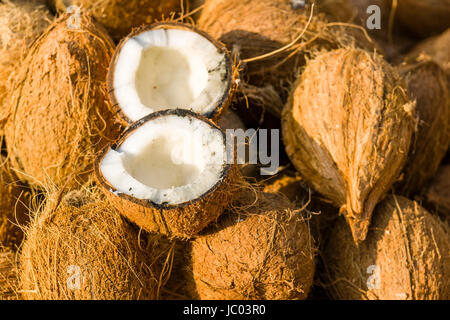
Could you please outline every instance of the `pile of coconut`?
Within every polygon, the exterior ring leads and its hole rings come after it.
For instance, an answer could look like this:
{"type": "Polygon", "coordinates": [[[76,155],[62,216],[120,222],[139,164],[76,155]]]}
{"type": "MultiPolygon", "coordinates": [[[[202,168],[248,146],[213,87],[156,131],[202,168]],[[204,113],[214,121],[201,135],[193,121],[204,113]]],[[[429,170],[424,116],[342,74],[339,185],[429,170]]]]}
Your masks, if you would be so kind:
{"type": "Polygon", "coordinates": [[[90,300],[187,299],[232,300],[361,299],[450,299],[450,245],[448,163],[450,136],[450,95],[448,17],[450,4],[435,5],[434,1],[272,0],[157,0],[52,0],[4,0],[0,2],[0,132],[0,299],[90,300]],[[263,168],[269,155],[279,155],[279,168],[269,177],[263,168]],[[267,129],[282,133],[280,141],[263,141],[267,129]],[[382,28],[368,29],[369,22],[382,28]]]}

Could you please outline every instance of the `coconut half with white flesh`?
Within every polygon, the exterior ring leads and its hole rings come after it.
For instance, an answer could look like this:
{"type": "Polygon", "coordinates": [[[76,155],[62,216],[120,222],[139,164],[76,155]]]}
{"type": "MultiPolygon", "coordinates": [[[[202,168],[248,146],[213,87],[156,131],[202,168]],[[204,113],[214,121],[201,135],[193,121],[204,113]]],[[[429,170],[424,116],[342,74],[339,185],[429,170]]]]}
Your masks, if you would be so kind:
{"type": "Polygon", "coordinates": [[[96,161],[95,170],[97,179],[114,205],[122,214],[145,230],[188,239],[198,233],[210,223],[218,218],[226,206],[231,202],[233,194],[232,187],[237,175],[236,166],[228,162],[225,134],[211,121],[188,110],[177,109],[160,111],[145,117],[131,126],[116,143],[105,149],[96,161]]]}
{"type": "Polygon", "coordinates": [[[189,25],[176,23],[158,23],[138,29],[122,40],[116,50],[109,69],[108,82],[110,100],[116,107],[123,120],[130,124],[152,113],[166,109],[174,109],[178,108],[187,109],[210,118],[217,119],[223,110],[227,108],[231,100],[233,91],[233,69],[230,57],[225,47],[205,33],[189,25]]]}

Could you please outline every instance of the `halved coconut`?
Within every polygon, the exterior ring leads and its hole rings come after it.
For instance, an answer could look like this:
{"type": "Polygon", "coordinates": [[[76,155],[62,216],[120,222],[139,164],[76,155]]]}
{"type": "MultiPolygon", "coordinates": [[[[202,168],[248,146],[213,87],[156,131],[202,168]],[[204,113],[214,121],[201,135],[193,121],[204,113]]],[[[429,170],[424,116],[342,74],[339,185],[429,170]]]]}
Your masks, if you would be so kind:
{"type": "Polygon", "coordinates": [[[188,110],[177,109],[157,112],[145,117],[131,126],[115,144],[105,149],[97,160],[95,165],[97,178],[114,204],[122,214],[147,231],[188,238],[198,233],[221,214],[224,208],[232,199],[231,184],[236,173],[235,166],[228,163],[225,134],[210,121],[188,110]]]}
{"type": "Polygon", "coordinates": [[[111,63],[108,78],[108,83],[111,101],[116,106],[123,119],[128,123],[132,123],[151,113],[166,109],[174,109],[179,108],[188,109],[211,118],[215,118],[230,104],[233,79],[231,59],[224,46],[206,34],[189,25],[174,23],[158,23],[136,30],[120,42],[111,63]]]}

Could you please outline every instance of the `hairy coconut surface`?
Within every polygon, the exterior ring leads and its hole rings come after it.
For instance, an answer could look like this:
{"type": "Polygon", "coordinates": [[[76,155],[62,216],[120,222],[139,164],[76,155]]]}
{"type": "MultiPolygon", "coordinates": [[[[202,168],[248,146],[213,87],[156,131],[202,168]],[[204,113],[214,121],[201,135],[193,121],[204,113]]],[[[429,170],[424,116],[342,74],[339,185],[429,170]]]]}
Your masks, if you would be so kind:
{"type": "Polygon", "coordinates": [[[450,27],[450,0],[399,0],[396,15],[401,23],[416,35],[423,37],[437,34],[445,30],[450,27]]]}
{"type": "Polygon", "coordinates": [[[445,217],[450,220],[450,165],[444,165],[440,167],[435,176],[430,183],[425,189],[424,192],[425,200],[434,207],[434,209],[441,213],[445,217]]]}
{"type": "Polygon", "coordinates": [[[245,191],[240,194],[239,199],[229,213],[216,225],[193,241],[191,252],[191,271],[193,281],[190,288],[194,295],[201,299],[211,299],[215,300],[228,299],[306,299],[312,283],[314,272],[314,244],[307,225],[300,211],[294,211],[292,205],[285,197],[257,192],[245,191]]]}
{"type": "Polygon", "coordinates": [[[80,17],[80,24],[77,30],[72,29],[68,23],[69,16],[65,15],[56,21],[32,46],[14,81],[15,85],[14,90],[11,94],[11,105],[5,129],[8,153],[12,166],[17,172],[20,178],[28,181],[31,185],[38,186],[49,183],[59,186],[66,184],[73,185],[84,182],[92,170],[95,154],[106,144],[116,138],[120,127],[114,123],[115,115],[108,101],[105,81],[109,62],[113,52],[113,43],[103,29],[90,18],[84,15],[80,17]]]}
{"type": "Polygon", "coordinates": [[[418,44],[407,56],[406,59],[408,61],[415,61],[418,57],[423,56],[430,58],[440,65],[443,70],[450,76],[450,28],[440,35],[433,37],[431,37],[418,44]]]}
{"type": "Polygon", "coordinates": [[[330,287],[330,292],[333,297],[339,299],[378,299],[385,300],[389,299],[428,300],[437,299],[448,300],[450,295],[450,236],[448,226],[414,202],[400,196],[391,196],[377,206],[367,239],[357,247],[352,240],[351,232],[343,220],[336,224],[324,254],[330,287]]]}
{"type": "Polygon", "coordinates": [[[416,101],[416,112],[418,119],[418,127],[413,136],[413,140],[407,162],[403,172],[404,175],[402,180],[399,184],[397,192],[406,195],[411,195],[419,191],[427,180],[434,176],[442,160],[445,156],[450,142],[450,97],[449,93],[450,85],[447,80],[445,72],[435,63],[431,61],[425,61],[410,65],[406,64],[401,66],[399,71],[405,79],[407,83],[410,99],[416,101]]]}
{"type": "MultiPolygon", "coordinates": [[[[180,4],[180,0],[48,0],[51,6],[60,12],[66,12],[72,6],[76,6],[80,8],[80,12],[93,16],[106,28],[113,39],[117,41],[132,31],[132,29],[145,24],[149,24],[164,18],[170,18],[179,8],[180,4]]],[[[76,8],[71,10],[72,14],[77,14],[76,8]]]]}
{"type": "Polygon", "coordinates": [[[161,289],[167,278],[167,267],[170,266],[173,245],[158,235],[142,234],[135,228],[123,220],[118,212],[113,209],[99,194],[97,190],[85,190],[81,191],[72,191],[63,197],[61,193],[49,195],[46,206],[39,212],[27,231],[27,238],[22,249],[20,261],[20,280],[24,299],[79,300],[157,299],[161,289]]]}
{"type": "MultiPolygon", "coordinates": [[[[241,59],[241,66],[244,71],[239,87],[240,93],[248,98],[255,113],[267,112],[279,118],[283,104],[291,83],[294,79],[297,72],[305,62],[305,57],[321,49],[337,48],[340,44],[353,45],[355,41],[350,34],[356,29],[350,28],[345,30],[341,27],[327,25],[326,15],[318,12],[317,7],[310,23],[308,23],[311,6],[299,6],[288,0],[207,0],[198,23],[199,28],[207,32],[227,45],[229,49],[241,59]],[[293,42],[304,30],[303,37],[292,46],[272,56],[250,62],[244,60],[268,54],[293,42]]],[[[341,2],[325,1],[322,7],[325,11],[339,13],[343,7],[341,2]]]]}
{"type": "Polygon", "coordinates": [[[0,134],[3,134],[3,119],[7,101],[8,91],[11,89],[9,80],[25,56],[27,50],[32,43],[48,26],[52,20],[52,16],[42,1],[34,0],[16,0],[14,1],[6,1],[0,2],[0,98],[0,134]]]}
{"type": "Polygon", "coordinates": [[[352,230],[355,241],[359,242],[365,238],[374,207],[396,180],[404,164],[409,150],[413,127],[413,118],[414,104],[409,102],[406,90],[397,73],[378,54],[371,54],[358,49],[339,49],[324,54],[309,62],[294,88],[288,103],[283,111],[282,132],[287,154],[306,182],[341,209],[345,213],[352,230]]]}
{"type": "Polygon", "coordinates": [[[15,247],[21,244],[23,237],[23,231],[22,229],[29,220],[29,212],[28,208],[29,204],[29,193],[19,182],[17,177],[11,172],[8,164],[5,158],[2,155],[0,165],[0,243],[0,247],[15,247]]]}
{"type": "Polygon", "coordinates": [[[19,300],[18,287],[18,275],[15,258],[15,253],[11,251],[0,248],[0,301],[5,300],[19,300]]]}

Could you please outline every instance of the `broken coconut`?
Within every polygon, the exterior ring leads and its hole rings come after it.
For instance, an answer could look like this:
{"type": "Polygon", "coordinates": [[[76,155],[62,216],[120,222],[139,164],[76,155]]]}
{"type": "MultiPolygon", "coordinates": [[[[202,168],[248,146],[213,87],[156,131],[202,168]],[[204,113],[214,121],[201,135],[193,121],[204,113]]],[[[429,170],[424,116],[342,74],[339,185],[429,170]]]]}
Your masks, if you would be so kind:
{"type": "Polygon", "coordinates": [[[396,192],[406,196],[411,196],[418,192],[424,186],[425,182],[434,176],[442,160],[445,156],[450,142],[450,97],[449,93],[450,85],[447,80],[445,72],[435,63],[431,61],[419,61],[414,64],[404,64],[399,67],[399,71],[407,83],[410,99],[416,101],[417,129],[414,133],[413,139],[405,168],[403,170],[403,177],[396,187],[396,192]]]}
{"type": "Polygon", "coordinates": [[[181,108],[187,109],[210,118],[217,119],[228,106],[232,98],[233,72],[230,58],[224,46],[206,34],[189,25],[176,23],[159,23],[136,30],[120,42],[116,50],[109,69],[108,80],[110,99],[125,122],[130,124],[149,114],[160,110],[181,108]]]}
{"type": "Polygon", "coordinates": [[[191,257],[191,282],[188,287],[193,296],[201,299],[222,300],[267,300],[306,299],[313,282],[315,247],[306,221],[301,212],[293,210],[292,204],[283,196],[244,189],[228,214],[216,225],[208,229],[192,242],[191,257]]]}
{"type": "Polygon", "coordinates": [[[142,119],[130,127],[115,144],[104,149],[96,161],[95,168],[97,180],[113,203],[123,215],[147,231],[160,233],[168,235],[189,238],[198,233],[210,223],[218,218],[233,196],[233,183],[237,174],[236,166],[228,163],[225,134],[211,121],[188,110],[176,109],[156,112],[142,119]]]}
{"type": "Polygon", "coordinates": [[[283,111],[282,132],[287,154],[306,182],[317,191],[330,200],[344,212],[352,230],[355,241],[360,242],[365,238],[373,209],[396,180],[402,169],[408,153],[413,129],[413,113],[415,105],[409,101],[407,93],[399,76],[378,54],[370,53],[357,49],[339,49],[321,55],[309,62],[295,86],[288,103],[283,111]]]}
{"type": "Polygon", "coordinates": [[[448,226],[422,208],[419,204],[400,196],[390,196],[382,202],[376,208],[367,238],[358,247],[353,242],[350,230],[343,220],[336,223],[323,255],[326,267],[325,280],[331,296],[336,299],[423,300],[448,300],[450,296],[450,231],[448,226]]]}
{"type": "Polygon", "coordinates": [[[3,119],[7,101],[8,100],[7,93],[10,89],[10,84],[9,80],[22,59],[24,58],[29,47],[48,26],[52,20],[52,16],[43,1],[35,0],[15,0],[11,1],[0,2],[0,134],[3,135],[3,119]]]}
{"type": "Polygon", "coordinates": [[[93,16],[105,27],[114,40],[118,41],[132,31],[132,29],[140,26],[146,24],[154,23],[155,21],[169,18],[178,11],[180,4],[180,0],[47,0],[50,6],[56,11],[61,13],[68,12],[75,14],[81,13],[93,16]]]}
{"type": "Polygon", "coordinates": [[[157,299],[160,291],[167,279],[167,263],[171,261],[173,253],[173,244],[159,235],[144,234],[123,219],[119,213],[103,198],[98,190],[73,191],[63,196],[60,192],[49,194],[45,207],[37,212],[34,220],[27,230],[27,236],[20,256],[20,281],[23,298],[27,300],[116,300],[157,299]]]}
{"type": "Polygon", "coordinates": [[[74,30],[69,23],[69,16],[66,15],[55,21],[33,45],[14,80],[14,89],[11,93],[11,104],[5,129],[8,155],[12,165],[20,178],[37,187],[49,184],[75,186],[86,181],[91,172],[96,153],[108,143],[116,139],[121,128],[115,124],[116,116],[107,99],[107,91],[105,81],[109,62],[113,53],[113,43],[102,27],[87,16],[81,15],[78,29],[74,30]]]}
{"type": "Polygon", "coordinates": [[[1,156],[0,167],[0,247],[9,247],[14,248],[20,246],[23,238],[23,231],[22,229],[29,220],[29,212],[28,208],[30,199],[29,194],[25,188],[21,184],[10,169],[5,157],[1,156]]]}

